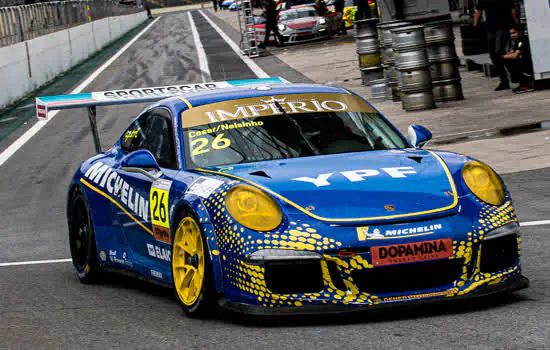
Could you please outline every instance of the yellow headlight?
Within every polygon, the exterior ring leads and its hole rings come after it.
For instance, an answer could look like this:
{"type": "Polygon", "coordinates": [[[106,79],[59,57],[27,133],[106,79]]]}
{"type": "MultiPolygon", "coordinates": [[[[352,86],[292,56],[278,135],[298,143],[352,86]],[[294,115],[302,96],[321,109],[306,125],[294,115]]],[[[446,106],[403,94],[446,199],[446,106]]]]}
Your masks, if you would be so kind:
{"type": "Polygon", "coordinates": [[[278,204],[268,195],[264,192],[254,187],[246,185],[237,185],[229,190],[226,199],[226,206],[229,213],[237,222],[250,229],[258,231],[270,231],[276,228],[281,224],[282,218],[282,212],[278,204]]]}
{"type": "Polygon", "coordinates": [[[463,179],[468,187],[472,192],[476,196],[481,200],[489,204],[497,206],[502,205],[505,199],[505,195],[502,183],[497,175],[489,166],[477,161],[471,161],[464,166],[462,172],[463,179]]]}

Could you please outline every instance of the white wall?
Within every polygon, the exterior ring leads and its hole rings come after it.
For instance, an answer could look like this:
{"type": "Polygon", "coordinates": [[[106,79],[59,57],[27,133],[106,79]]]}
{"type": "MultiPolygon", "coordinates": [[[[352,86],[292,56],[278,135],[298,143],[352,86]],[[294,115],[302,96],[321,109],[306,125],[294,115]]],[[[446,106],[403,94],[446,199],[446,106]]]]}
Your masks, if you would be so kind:
{"type": "Polygon", "coordinates": [[[541,0],[525,0],[525,8],[532,58],[533,67],[536,80],[546,79],[550,79],[550,19],[550,2],[541,0]]]}
{"type": "Polygon", "coordinates": [[[106,18],[65,30],[42,36],[31,40],[0,48],[0,109],[12,103],[73,67],[141,23],[146,19],[146,13],[143,11],[136,14],[106,18]]]}

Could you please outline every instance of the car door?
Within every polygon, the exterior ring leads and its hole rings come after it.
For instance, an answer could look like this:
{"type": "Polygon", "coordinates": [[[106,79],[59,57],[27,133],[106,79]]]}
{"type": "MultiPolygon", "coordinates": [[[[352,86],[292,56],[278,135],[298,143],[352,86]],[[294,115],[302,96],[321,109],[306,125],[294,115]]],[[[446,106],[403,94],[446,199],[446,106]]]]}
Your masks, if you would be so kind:
{"type": "Polygon", "coordinates": [[[121,158],[121,162],[133,152],[137,150],[147,150],[152,153],[162,172],[160,177],[147,176],[142,172],[128,171],[119,165],[116,171],[121,180],[118,186],[121,192],[120,199],[125,206],[112,206],[131,252],[133,260],[147,265],[166,266],[171,262],[171,235],[169,225],[169,203],[171,185],[178,171],[179,167],[174,141],[175,137],[171,112],[167,108],[159,107],[144,113],[133,123],[123,136],[121,143],[121,148],[125,155],[121,158]],[[134,216],[125,212],[124,207],[132,208],[134,216]]]}

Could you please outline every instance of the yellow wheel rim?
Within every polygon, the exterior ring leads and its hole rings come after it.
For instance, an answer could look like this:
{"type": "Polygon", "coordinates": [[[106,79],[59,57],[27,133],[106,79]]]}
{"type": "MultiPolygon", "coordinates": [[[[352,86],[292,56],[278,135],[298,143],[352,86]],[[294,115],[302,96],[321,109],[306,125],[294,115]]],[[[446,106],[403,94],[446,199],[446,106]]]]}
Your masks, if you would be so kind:
{"type": "Polygon", "coordinates": [[[205,254],[200,230],[195,220],[189,217],[185,217],[180,223],[176,231],[172,251],[172,270],[175,287],[178,296],[184,305],[190,306],[194,304],[200,295],[204,279],[204,273],[205,265],[204,260],[205,254]]]}

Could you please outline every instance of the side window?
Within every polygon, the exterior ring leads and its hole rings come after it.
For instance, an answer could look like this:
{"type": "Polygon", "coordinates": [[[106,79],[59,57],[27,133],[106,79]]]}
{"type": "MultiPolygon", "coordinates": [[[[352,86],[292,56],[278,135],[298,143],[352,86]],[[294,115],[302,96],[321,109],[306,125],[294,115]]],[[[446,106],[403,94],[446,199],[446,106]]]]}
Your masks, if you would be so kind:
{"type": "Polygon", "coordinates": [[[145,149],[150,151],[155,157],[161,167],[176,169],[177,166],[170,113],[164,109],[157,109],[143,115],[134,122],[122,137],[121,145],[124,151],[131,152],[140,149],[145,149]]]}

